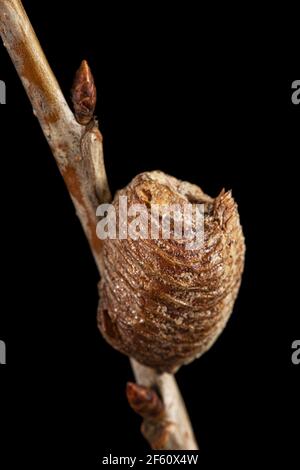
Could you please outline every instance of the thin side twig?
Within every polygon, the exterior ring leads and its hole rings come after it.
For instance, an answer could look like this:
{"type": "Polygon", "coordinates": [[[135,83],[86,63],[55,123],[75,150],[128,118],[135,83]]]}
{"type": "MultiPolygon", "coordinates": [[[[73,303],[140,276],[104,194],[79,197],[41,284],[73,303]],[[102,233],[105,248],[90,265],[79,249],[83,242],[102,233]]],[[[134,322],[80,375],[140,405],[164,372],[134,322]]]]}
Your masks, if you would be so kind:
{"type": "MultiPolygon", "coordinates": [[[[31,102],[35,114],[47,139],[74,204],[94,256],[101,276],[102,266],[102,244],[96,234],[96,209],[99,203],[109,201],[110,197],[103,157],[102,137],[94,120],[85,126],[85,109],[83,114],[84,120],[76,120],[66,101],[43,52],[20,0],[0,0],[0,33],[4,43],[31,102]]],[[[153,370],[132,361],[132,365],[138,384],[156,390],[159,394],[163,409],[160,419],[155,422],[145,418],[144,434],[153,448],[170,449],[197,449],[190,422],[174,377],[168,374],[159,375],[153,370]]],[[[87,63],[83,63],[81,73],[88,74],[87,63]]],[[[83,81],[84,85],[92,86],[91,81],[87,84],[83,81]]],[[[82,78],[79,71],[79,83],[82,78]]],[[[87,105],[83,100],[82,105],[87,105]]]]}

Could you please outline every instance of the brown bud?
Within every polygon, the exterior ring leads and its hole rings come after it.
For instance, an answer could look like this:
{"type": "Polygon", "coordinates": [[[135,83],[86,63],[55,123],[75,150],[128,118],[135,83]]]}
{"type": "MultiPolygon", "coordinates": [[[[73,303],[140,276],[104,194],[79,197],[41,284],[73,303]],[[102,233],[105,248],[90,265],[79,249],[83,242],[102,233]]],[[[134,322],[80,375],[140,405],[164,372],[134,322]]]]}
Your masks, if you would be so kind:
{"type": "Polygon", "coordinates": [[[97,95],[94,80],[89,66],[86,60],[83,60],[79,68],[76,73],[71,92],[71,95],[74,108],[75,117],[78,122],[83,125],[87,125],[91,121],[93,117],[96,104],[97,95]]]}
{"type": "Polygon", "coordinates": [[[239,289],[244,263],[245,244],[236,204],[230,192],[222,192],[214,199],[204,193],[199,187],[176,179],[161,172],[148,172],[136,176],[129,185],[117,193],[113,202],[118,218],[119,196],[127,196],[129,206],[133,203],[144,204],[150,214],[152,204],[177,204],[183,208],[186,203],[204,204],[204,241],[199,249],[187,250],[185,244],[175,238],[167,239],[124,239],[105,239],[103,247],[104,266],[100,289],[100,301],[98,313],[98,323],[103,336],[112,346],[143,364],[154,368],[160,372],[174,372],[183,364],[188,363],[208,350],[222,331],[231,313],[239,289]]]}
{"type": "Polygon", "coordinates": [[[164,414],[164,406],[161,400],[153,389],[130,382],[127,382],[126,393],[128,401],[133,410],[144,418],[152,420],[157,420],[162,418],[164,414]]]}

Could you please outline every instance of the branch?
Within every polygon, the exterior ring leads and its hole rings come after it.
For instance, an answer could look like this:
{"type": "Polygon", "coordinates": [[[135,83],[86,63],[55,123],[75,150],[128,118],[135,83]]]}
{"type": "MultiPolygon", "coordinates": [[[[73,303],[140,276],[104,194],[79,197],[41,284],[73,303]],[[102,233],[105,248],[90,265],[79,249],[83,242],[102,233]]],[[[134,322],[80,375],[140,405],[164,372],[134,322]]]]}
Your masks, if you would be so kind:
{"type": "Polygon", "coordinates": [[[93,155],[100,160],[96,165],[103,173],[102,180],[106,181],[106,177],[103,162],[102,139],[95,123],[90,130],[77,122],[65,99],[43,52],[21,2],[17,0],[0,0],[0,32],[5,46],[14,64],[30,100],[35,114],[47,139],[75,206],[78,215],[89,242],[97,264],[101,263],[101,241],[97,238],[95,230],[96,220],[96,208],[99,203],[95,186],[91,176],[95,163],[92,159],[93,155]],[[93,153],[89,145],[85,145],[86,153],[82,151],[81,144],[83,136],[85,136],[85,142],[93,141],[93,153]]]}
{"type": "Polygon", "coordinates": [[[175,379],[173,375],[165,373],[159,374],[152,369],[140,364],[131,358],[131,363],[138,386],[132,383],[127,384],[127,396],[129,403],[134,410],[144,418],[141,431],[153,449],[180,450],[197,450],[198,448],[193,432],[191,424],[186,408],[175,379]]]}
{"type": "MultiPolygon", "coordinates": [[[[33,109],[51,149],[71,197],[94,256],[101,276],[102,266],[102,243],[96,235],[96,209],[100,202],[107,202],[111,198],[104,165],[102,139],[96,122],[92,117],[96,96],[92,78],[87,63],[83,62],[76,76],[73,92],[73,99],[76,118],[70,109],[48,63],[20,0],[0,0],[0,33],[4,43],[31,102],[33,109]],[[86,102],[85,93],[91,93],[86,102]]],[[[132,360],[132,366],[138,383],[152,391],[157,390],[159,396],[153,395],[162,412],[156,414],[156,421],[147,412],[144,418],[143,432],[153,448],[170,449],[197,449],[189,419],[174,377],[168,374],[159,375],[153,370],[143,366],[132,360]]],[[[129,397],[134,408],[134,390],[129,385],[129,397]]],[[[136,397],[140,395],[143,388],[136,386],[136,397]]]]}

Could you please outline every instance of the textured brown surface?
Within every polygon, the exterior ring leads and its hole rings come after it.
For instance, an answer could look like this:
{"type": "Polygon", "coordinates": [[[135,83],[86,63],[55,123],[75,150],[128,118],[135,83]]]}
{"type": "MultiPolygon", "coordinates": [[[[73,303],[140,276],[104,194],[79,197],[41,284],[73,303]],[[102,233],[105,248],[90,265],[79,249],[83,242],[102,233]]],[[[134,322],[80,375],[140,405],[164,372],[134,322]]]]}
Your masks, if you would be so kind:
{"type": "Polygon", "coordinates": [[[159,371],[175,372],[182,364],[188,363],[208,350],[223,329],[232,311],[234,302],[237,295],[243,270],[245,246],[236,205],[230,192],[222,191],[218,197],[213,199],[203,193],[199,187],[178,180],[161,172],[151,172],[137,175],[128,186],[116,194],[114,205],[118,210],[118,196],[126,194],[129,203],[144,203],[150,208],[152,203],[165,204],[205,203],[204,232],[204,242],[199,250],[186,250],[184,244],[178,240],[131,240],[104,240],[104,270],[100,286],[100,301],[98,313],[98,325],[105,339],[115,348],[142,363],[159,371]]]}

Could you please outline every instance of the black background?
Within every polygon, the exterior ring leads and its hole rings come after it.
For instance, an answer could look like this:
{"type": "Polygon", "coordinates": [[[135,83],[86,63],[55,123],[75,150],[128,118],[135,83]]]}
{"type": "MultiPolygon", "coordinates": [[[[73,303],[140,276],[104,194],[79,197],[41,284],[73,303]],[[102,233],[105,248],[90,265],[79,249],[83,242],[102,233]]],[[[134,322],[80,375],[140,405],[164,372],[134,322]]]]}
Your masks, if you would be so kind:
{"type": "MultiPolygon", "coordinates": [[[[68,2],[70,9],[62,9],[62,1],[36,2],[27,0],[23,2],[64,93],[68,97],[74,73],[83,57],[89,60],[98,87],[97,113],[103,135],[107,171],[112,190],[123,187],[140,171],[158,169],[200,185],[209,195],[216,196],[222,187],[231,188],[239,207],[247,245],[246,267],[240,294],[228,326],[216,344],[204,357],[179,371],[177,378],[193,421],[203,460],[242,463],[251,459],[268,462],[280,457],[293,459],[299,437],[299,390],[296,383],[300,370],[291,364],[291,342],[299,338],[297,293],[297,275],[292,272],[298,257],[297,204],[298,180],[296,166],[298,156],[300,108],[291,104],[291,79],[281,79],[262,69],[253,48],[245,43],[240,51],[237,41],[222,37],[213,45],[211,36],[201,34],[201,23],[196,12],[172,6],[168,12],[148,7],[115,6],[110,9],[102,2],[89,2],[84,10],[68,2]]],[[[0,78],[7,84],[7,104],[0,107],[1,141],[1,252],[2,281],[0,337],[7,345],[7,366],[1,368],[2,417],[7,412],[4,431],[15,451],[10,454],[10,461],[21,455],[23,462],[39,454],[48,461],[94,460],[110,450],[128,455],[149,450],[139,431],[140,419],[128,407],[124,393],[126,381],[133,379],[128,360],[105,343],[96,327],[97,290],[98,274],[86,241],[61,177],[26,96],[5,49],[0,47],[0,78]]]]}

